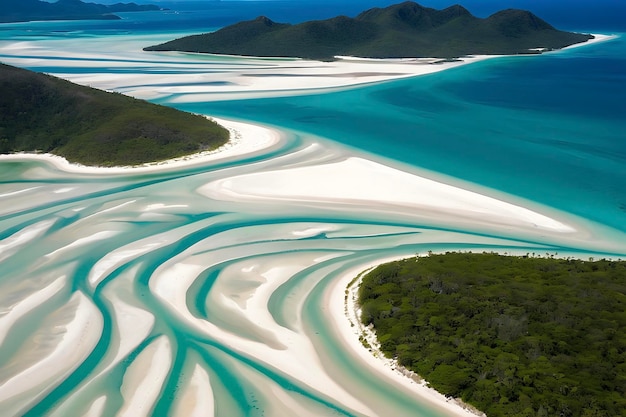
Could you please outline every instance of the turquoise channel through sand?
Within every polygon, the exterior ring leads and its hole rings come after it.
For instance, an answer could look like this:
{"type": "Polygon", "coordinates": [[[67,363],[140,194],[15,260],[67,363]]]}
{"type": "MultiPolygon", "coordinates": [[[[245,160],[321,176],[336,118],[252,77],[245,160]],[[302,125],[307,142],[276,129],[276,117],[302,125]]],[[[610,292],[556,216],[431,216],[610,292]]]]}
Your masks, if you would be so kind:
{"type": "Polygon", "coordinates": [[[465,411],[398,376],[361,346],[343,313],[343,286],[364,268],[386,259],[452,250],[550,254],[583,258],[626,258],[626,107],[625,37],[539,56],[499,57],[417,77],[357,84],[342,88],[328,80],[346,80],[354,67],[339,67],[334,76],[319,76],[320,64],[169,53],[142,53],[141,47],[190,29],[181,24],[179,16],[141,14],[119,22],[59,22],[11,24],[0,27],[0,62],[57,75],[84,84],[131,94],[190,111],[263,126],[238,129],[241,142],[279,134],[280,140],[249,153],[226,153],[188,164],[127,170],[63,169],[50,159],[25,157],[0,158],[0,312],[0,406],[6,416],[126,415],[131,416],[432,416],[465,415],[465,411]],[[295,78],[299,80],[291,89],[275,88],[295,78]]]}

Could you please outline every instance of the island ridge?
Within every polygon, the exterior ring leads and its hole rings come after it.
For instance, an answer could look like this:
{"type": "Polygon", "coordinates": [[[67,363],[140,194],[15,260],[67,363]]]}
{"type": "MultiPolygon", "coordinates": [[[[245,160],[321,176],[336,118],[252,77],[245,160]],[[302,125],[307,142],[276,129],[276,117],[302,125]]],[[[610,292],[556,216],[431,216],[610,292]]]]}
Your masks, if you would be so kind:
{"type": "Polygon", "coordinates": [[[226,129],[202,116],[132,98],[118,93],[111,93],[79,85],[51,76],[0,64],[0,143],[0,153],[27,152],[49,152],[80,164],[103,166],[135,165],[163,160],[217,148],[228,141],[229,134],[226,129]]]}
{"type": "Polygon", "coordinates": [[[146,47],[145,51],[178,51],[264,57],[294,57],[318,60],[332,60],[339,56],[350,56],[372,58],[407,58],[430,57],[448,59],[468,55],[504,55],[538,53],[545,50],[558,49],[592,39],[592,35],[560,31],[528,11],[509,9],[498,12],[485,19],[475,17],[464,7],[457,5],[441,10],[424,7],[416,3],[409,1],[384,8],[374,8],[363,12],[354,18],[340,16],[325,20],[304,22],[296,25],[275,22],[264,16],[225,27],[213,33],[188,36],[158,45],[146,47]]]}

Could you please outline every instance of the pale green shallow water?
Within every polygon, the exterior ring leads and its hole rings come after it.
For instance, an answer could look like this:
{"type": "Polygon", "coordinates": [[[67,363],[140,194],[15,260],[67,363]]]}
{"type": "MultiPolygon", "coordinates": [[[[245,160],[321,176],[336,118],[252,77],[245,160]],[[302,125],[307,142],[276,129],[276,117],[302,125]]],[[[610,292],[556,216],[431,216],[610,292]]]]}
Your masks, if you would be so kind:
{"type": "MultiPolygon", "coordinates": [[[[56,318],[50,314],[63,309],[76,293],[83,294],[93,307],[92,317],[104,321],[96,339],[79,349],[86,356],[72,363],[72,368],[50,373],[62,375],[53,383],[39,375],[27,380],[34,385],[21,396],[3,398],[3,408],[10,415],[80,415],[101,395],[108,397],[102,415],[114,415],[124,403],[120,391],[126,372],[143,350],[161,336],[167,337],[171,358],[168,365],[157,365],[162,378],[157,398],[146,403],[151,415],[175,415],[171,402],[180,396],[194,366],[198,363],[210,377],[217,416],[292,415],[292,405],[280,407],[270,384],[318,415],[364,415],[343,404],[349,393],[378,415],[439,415],[363,366],[340,342],[322,295],[324,288],[347,269],[382,257],[452,249],[548,252],[574,252],[578,249],[513,239],[499,239],[464,230],[452,230],[442,238],[441,227],[417,223],[412,213],[346,212],[343,207],[307,208],[305,204],[287,205],[261,201],[255,204],[219,201],[203,196],[197,191],[201,186],[222,177],[257,169],[245,164],[213,170],[209,167],[164,174],[109,176],[68,175],[40,162],[3,163],[4,180],[0,192],[27,190],[4,199],[1,221],[4,243],[14,243],[14,249],[3,249],[2,276],[3,311],[65,276],[50,296],[32,307],[10,327],[0,349],[2,390],[17,382],[11,378],[44,359],[55,343],[45,343],[31,355],[23,350],[44,338],[54,327],[72,320],[73,309],[56,318]],[[296,376],[281,371],[253,353],[247,340],[265,344],[286,361],[301,359],[319,361],[310,372],[324,372],[346,390],[338,396],[317,392],[296,376]],[[167,304],[164,294],[151,287],[166,268],[182,263],[202,265],[194,274],[183,306],[197,319],[214,323],[220,334],[199,330],[190,319],[180,316],[180,307],[167,304]],[[266,271],[284,267],[281,282],[265,299],[271,326],[258,326],[252,317],[241,314],[221,297],[235,301],[251,296],[269,280],[242,271],[266,271]],[[282,351],[281,341],[271,334],[278,328],[311,342],[318,358],[306,355],[293,357],[282,351]],[[140,310],[141,314],[115,316],[116,299],[140,310]],[[221,332],[238,334],[245,342],[226,342],[221,332]],[[323,230],[300,238],[291,233],[315,228],[323,230]],[[89,280],[96,270],[104,271],[95,287],[89,280]],[[120,324],[133,330],[119,338],[120,324]],[[119,348],[125,352],[117,361],[110,361],[119,348]],[[144,326],[143,316],[152,317],[153,325],[144,326]],[[102,265],[111,259],[108,270],[102,265]]],[[[168,278],[177,285],[182,276],[174,274],[168,278]]],[[[279,165],[298,159],[288,155],[279,165]]],[[[267,168],[278,164],[266,159],[267,168]]]]}
{"type": "MultiPolygon", "coordinates": [[[[524,126],[542,120],[537,111],[507,96],[487,97],[486,90],[457,85],[467,76],[477,85],[505,81],[518,63],[504,61],[432,76],[324,95],[213,103],[195,102],[183,107],[196,111],[263,122],[282,127],[286,137],[279,146],[254,156],[158,173],[98,174],[65,173],[46,163],[28,160],[0,162],[0,333],[0,405],[3,415],[51,416],[86,415],[185,415],[179,405],[194,406],[189,393],[200,387],[196,401],[217,416],[439,416],[443,414],[362,363],[337,334],[333,317],[323,293],[347,271],[386,257],[451,250],[553,253],[582,257],[623,256],[626,252],[624,200],[624,121],[616,115],[621,102],[616,101],[608,111],[582,118],[574,108],[555,111],[547,95],[542,102],[552,128],[542,124],[543,135],[523,136],[524,126]],[[364,204],[355,209],[336,202],[319,204],[258,198],[253,203],[204,194],[201,187],[218,180],[298,166],[312,166],[354,155],[375,159],[381,160],[409,171],[424,167],[492,188],[489,194],[524,203],[566,223],[590,229],[596,237],[575,241],[557,234],[520,233],[507,227],[451,226],[434,215],[403,207],[390,208],[364,204]],[[592,131],[601,132],[601,140],[581,142],[592,131]],[[313,156],[301,151],[313,143],[320,147],[313,156]],[[512,141],[503,143],[502,132],[508,129],[512,141]],[[477,117],[494,121],[487,128],[477,117]],[[472,137],[481,138],[470,147],[466,142],[472,137]]],[[[163,69],[163,62],[147,61],[139,67],[125,59],[91,69],[85,56],[57,62],[60,51],[85,53],[84,39],[50,40],[45,31],[34,40],[42,49],[2,49],[1,59],[60,74],[116,74],[113,84],[128,85],[124,78],[163,69]]],[[[605,46],[603,60],[615,62],[624,44],[605,46]]],[[[581,52],[568,58],[582,65],[595,52],[581,52]]],[[[521,76],[533,70],[533,63],[523,62],[521,76]]],[[[91,35],[101,45],[120,45],[97,36],[91,35]]],[[[564,55],[546,63],[558,66],[564,55]]],[[[245,65],[236,59],[220,65],[245,65]]],[[[0,46],[15,45],[10,38],[0,46]]]]}

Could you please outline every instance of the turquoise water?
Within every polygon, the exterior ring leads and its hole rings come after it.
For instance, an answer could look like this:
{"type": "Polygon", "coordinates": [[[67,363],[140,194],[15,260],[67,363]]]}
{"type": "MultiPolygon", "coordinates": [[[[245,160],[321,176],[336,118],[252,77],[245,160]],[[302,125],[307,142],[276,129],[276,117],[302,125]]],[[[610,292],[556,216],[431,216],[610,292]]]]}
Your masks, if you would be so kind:
{"type": "MultiPolygon", "coordinates": [[[[625,42],[623,37],[603,43],[543,56],[502,58],[422,77],[299,96],[237,100],[177,102],[188,95],[178,91],[154,101],[201,113],[264,123],[282,130],[284,138],[278,145],[254,155],[152,173],[71,173],[44,162],[25,159],[0,161],[0,408],[6,416],[131,415],[300,416],[442,416],[446,414],[387,376],[366,365],[344,339],[341,312],[329,305],[328,292],[344,292],[338,281],[381,259],[435,251],[464,250],[588,257],[626,257],[626,199],[625,42]],[[410,173],[423,174],[536,210],[585,232],[575,236],[533,226],[515,227],[486,215],[474,223],[459,221],[452,215],[382,200],[374,192],[361,202],[259,197],[237,198],[220,189],[263,174],[281,172],[288,176],[297,168],[314,168],[351,157],[367,158],[410,173]]],[[[222,73],[225,68],[256,68],[260,63],[236,59],[215,60],[204,57],[143,55],[139,45],[196,28],[210,14],[215,20],[207,24],[217,27],[241,11],[226,3],[217,15],[210,10],[180,15],[139,14],[120,22],[66,22],[4,25],[1,29],[0,60],[126,91],[132,86],[202,86],[203,82],[166,78],[180,74],[222,73]]],[[[276,11],[287,3],[272,2],[276,11]]]]}
{"type": "Polygon", "coordinates": [[[231,102],[200,103],[181,107],[190,110],[251,119],[314,133],[369,152],[481,184],[592,219],[626,231],[626,168],[626,101],[626,40],[620,38],[596,46],[574,49],[540,57],[514,57],[485,62],[422,77],[329,94],[231,102]]]}

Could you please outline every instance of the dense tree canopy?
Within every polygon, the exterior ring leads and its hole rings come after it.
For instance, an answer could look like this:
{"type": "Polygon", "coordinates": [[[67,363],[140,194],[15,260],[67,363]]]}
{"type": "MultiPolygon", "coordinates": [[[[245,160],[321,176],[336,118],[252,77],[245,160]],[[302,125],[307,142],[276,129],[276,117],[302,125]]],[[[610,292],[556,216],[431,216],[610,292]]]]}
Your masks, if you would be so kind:
{"type": "Polygon", "coordinates": [[[495,254],[449,253],[405,260],[379,266],[364,277],[359,293],[363,323],[374,325],[383,352],[423,377],[436,389],[449,396],[459,397],[487,413],[489,417],[506,416],[626,416],[626,262],[609,260],[591,261],[505,256],[495,254]]]}
{"type": "Polygon", "coordinates": [[[510,9],[501,11],[483,19],[474,16],[462,6],[457,5],[441,10],[424,7],[414,2],[408,1],[388,7],[368,9],[354,18],[339,16],[330,19],[305,22],[293,25],[275,22],[264,16],[225,27],[215,32],[189,36],[146,48],[145,50],[198,52],[223,54],[280,57],[296,57],[331,61],[335,56],[342,55],[377,58],[426,57],[452,58],[472,54],[507,54],[530,53],[536,48],[557,49],[594,38],[590,35],[560,31],[528,11],[510,9]]]}
{"type": "Polygon", "coordinates": [[[108,166],[113,165],[133,165],[164,160],[216,148],[228,141],[229,133],[226,129],[202,116],[188,113],[122,95],[81,86],[54,77],[0,64],[0,154],[21,151],[40,151],[53,153],[74,162],[90,165],[108,166]]]}

